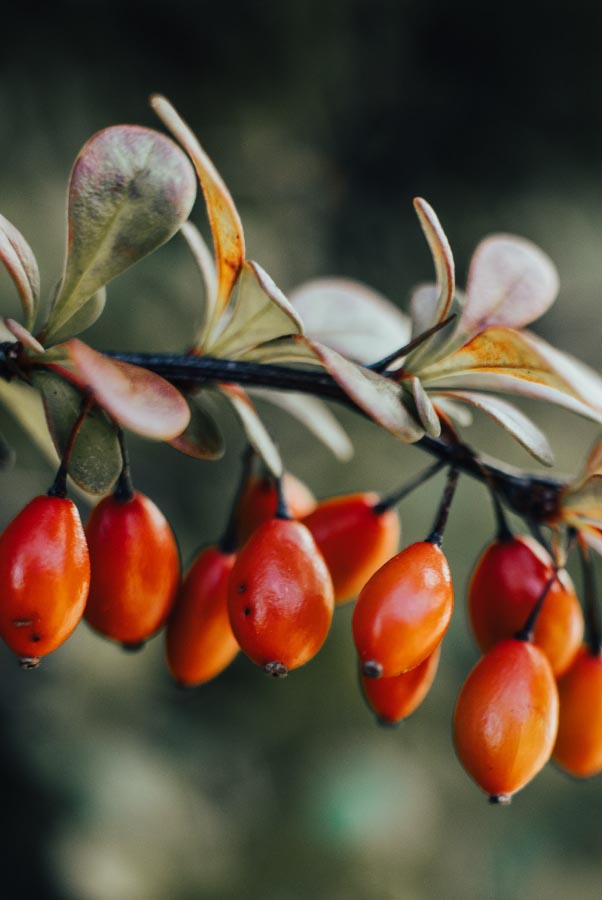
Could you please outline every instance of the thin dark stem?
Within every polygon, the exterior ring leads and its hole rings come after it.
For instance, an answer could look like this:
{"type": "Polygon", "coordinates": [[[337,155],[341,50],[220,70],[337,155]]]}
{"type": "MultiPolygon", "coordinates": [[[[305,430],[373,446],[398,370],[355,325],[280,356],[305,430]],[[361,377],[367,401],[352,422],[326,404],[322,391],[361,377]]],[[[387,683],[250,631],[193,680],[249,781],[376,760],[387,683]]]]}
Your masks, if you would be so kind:
{"type": "Polygon", "coordinates": [[[277,492],[277,506],[274,515],[275,518],[285,520],[292,520],[293,516],[292,515],[284,494],[283,481],[283,477],[279,476],[275,481],[277,492]]]}
{"type": "Polygon", "coordinates": [[[602,634],[596,594],[593,561],[588,549],[581,544],[579,546],[582,568],[585,614],[588,632],[588,642],[591,655],[598,656],[602,651],[602,634]]]}
{"type": "Polygon", "coordinates": [[[515,635],[515,639],[527,642],[532,641],[535,627],[544,602],[552,586],[557,579],[558,575],[557,571],[554,571],[553,575],[549,578],[529,615],[523,627],[515,635]]]}
{"type": "Polygon", "coordinates": [[[373,508],[375,514],[380,515],[395,506],[419,487],[436,475],[445,465],[443,461],[438,461],[421,472],[413,479],[406,483],[398,490],[381,499],[373,508]]]}
{"type": "Polygon", "coordinates": [[[498,542],[511,542],[514,538],[513,533],[509,526],[508,521],[499,498],[495,490],[490,489],[490,494],[494,510],[496,522],[496,537],[498,542]]]}
{"type": "Polygon", "coordinates": [[[128,454],[122,429],[118,427],[117,432],[122,460],[122,469],[116,486],[114,492],[114,499],[119,502],[124,503],[130,502],[134,497],[134,489],[132,480],[128,454]]]}
{"type": "Polygon", "coordinates": [[[447,317],[422,333],[405,345],[382,359],[368,366],[372,370],[378,373],[384,372],[390,365],[408,354],[413,350],[420,346],[430,337],[442,330],[456,318],[457,314],[453,313],[447,317]]]}
{"type": "Polygon", "coordinates": [[[439,547],[441,546],[444,532],[447,523],[449,512],[456,488],[458,479],[458,469],[454,467],[449,472],[447,482],[440,505],[433,528],[426,541],[439,547]]]}
{"type": "Polygon", "coordinates": [[[65,498],[67,493],[66,484],[68,473],[68,469],[74,446],[81,427],[85,419],[89,412],[93,402],[90,396],[86,394],[83,398],[80,411],[71,432],[53,483],[47,493],[49,497],[65,498]]]}
{"type": "Polygon", "coordinates": [[[219,542],[219,549],[224,554],[230,554],[235,552],[238,548],[238,517],[237,517],[239,505],[247,485],[252,468],[255,452],[252,446],[249,443],[242,454],[242,463],[240,479],[235,493],[226,527],[219,542]]]}

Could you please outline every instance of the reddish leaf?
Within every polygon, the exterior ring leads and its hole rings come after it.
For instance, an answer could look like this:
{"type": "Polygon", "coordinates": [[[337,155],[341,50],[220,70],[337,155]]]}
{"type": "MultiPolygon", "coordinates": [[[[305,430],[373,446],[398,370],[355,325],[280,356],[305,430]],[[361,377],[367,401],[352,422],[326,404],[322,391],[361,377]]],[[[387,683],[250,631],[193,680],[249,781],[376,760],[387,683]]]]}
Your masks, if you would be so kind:
{"type": "Polygon", "coordinates": [[[4,318],[3,321],[6,327],[15,339],[32,352],[37,355],[45,353],[44,348],[36,338],[23,326],[14,320],[9,318],[4,318]]]}

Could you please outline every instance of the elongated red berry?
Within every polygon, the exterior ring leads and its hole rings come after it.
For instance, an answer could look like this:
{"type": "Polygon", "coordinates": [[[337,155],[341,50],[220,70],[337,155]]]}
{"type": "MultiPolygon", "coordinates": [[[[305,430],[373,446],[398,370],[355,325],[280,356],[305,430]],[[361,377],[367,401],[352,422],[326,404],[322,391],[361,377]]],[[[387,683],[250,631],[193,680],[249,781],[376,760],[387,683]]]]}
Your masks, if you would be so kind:
{"type": "Polygon", "coordinates": [[[201,551],[192,564],[185,578],[166,629],[166,650],[168,665],[173,676],[180,684],[189,686],[198,685],[214,678],[229,665],[240,649],[230,626],[227,601],[229,580],[235,560],[235,553],[223,553],[218,547],[211,546],[201,551]]]}
{"type": "Polygon", "coordinates": [[[233,632],[242,650],[256,663],[276,675],[283,675],[309,661],[318,651],[326,638],[332,619],[334,604],[332,582],[325,563],[308,529],[302,523],[285,519],[273,519],[259,526],[239,553],[231,575],[229,589],[229,613],[233,632]]]}
{"type": "Polygon", "coordinates": [[[577,777],[586,778],[602,772],[602,656],[599,652],[594,654],[586,647],[582,647],[569,669],[558,681],[558,687],[560,702],[560,713],[558,734],[553,754],[555,760],[564,770],[577,777]]]}
{"type": "Polygon", "coordinates": [[[172,607],[180,581],[180,567],[178,549],[172,530],[161,512],[149,498],[136,491],[131,498],[123,501],[112,496],[104,498],[94,509],[87,524],[86,531],[90,552],[92,574],[89,598],[84,617],[92,627],[105,636],[128,645],[135,645],[145,641],[163,626],[172,607]]]}
{"type": "Polygon", "coordinates": [[[528,641],[512,639],[500,642],[478,662],[469,675],[459,695],[454,715],[454,735],[456,751],[463,766],[481,788],[497,802],[506,802],[535,776],[549,759],[553,749],[558,726],[558,692],[549,661],[541,649],[528,641]]]}
{"type": "Polygon", "coordinates": [[[322,501],[302,520],[311,532],[328,566],[333,582],[336,603],[341,604],[356,596],[370,578],[397,550],[400,537],[400,524],[398,514],[392,509],[378,511],[379,496],[374,493],[366,492],[332,498],[322,501]]]}
{"type": "Polygon", "coordinates": [[[438,545],[429,541],[413,543],[391,559],[375,573],[360,593],[353,613],[353,634],[363,671],[370,677],[390,677],[412,669],[426,659],[437,647],[448,628],[453,610],[453,589],[450,570],[445,556],[438,545]]]}
{"type": "Polygon", "coordinates": [[[411,670],[396,676],[376,679],[362,675],[362,686],[368,703],[383,724],[397,724],[412,714],[420,705],[426,697],[435,678],[440,658],[440,645],[423,662],[411,670]]]}
{"type": "Polygon", "coordinates": [[[46,655],[62,644],[73,631],[82,617],[90,585],[90,562],[84,532],[77,508],[71,500],[54,496],[39,496],[31,501],[11,522],[0,537],[0,634],[11,649],[25,660],[25,664],[35,665],[38,658],[46,655]]]}
{"type": "MultiPolygon", "coordinates": [[[[237,535],[239,544],[243,545],[257,527],[275,516],[278,504],[278,488],[274,479],[268,476],[254,477],[250,477],[240,499],[237,512],[237,535]]],[[[292,518],[299,519],[305,516],[313,510],[316,505],[315,498],[307,486],[299,479],[287,471],[282,477],[282,488],[286,504],[292,518]]]]}

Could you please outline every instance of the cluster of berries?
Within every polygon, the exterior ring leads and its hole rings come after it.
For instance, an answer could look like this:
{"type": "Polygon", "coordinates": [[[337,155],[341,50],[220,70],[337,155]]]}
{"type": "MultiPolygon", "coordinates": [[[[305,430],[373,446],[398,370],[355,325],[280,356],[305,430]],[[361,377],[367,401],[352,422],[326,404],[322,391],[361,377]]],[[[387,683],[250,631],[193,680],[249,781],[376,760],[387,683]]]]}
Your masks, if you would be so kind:
{"type": "MultiPolygon", "coordinates": [[[[166,625],[166,653],[170,671],[179,684],[193,687],[216,677],[241,650],[268,673],[279,678],[310,660],[325,642],[335,607],[357,597],[352,623],[365,697],[381,722],[394,725],[411,714],[422,703],[436,675],[442,640],[450,622],[454,603],[451,572],[440,546],[458,474],[452,469],[431,535],[397,552],[401,527],[393,504],[442,466],[438,464],[386,501],[369,491],[316,502],[310,491],[289,473],[280,481],[246,472],[225,534],[219,543],[200,551],[182,581],[178,550],[171,527],[152,501],[132,488],[126,462],[115,493],[95,506],[84,532],[75,504],[64,495],[65,472],[60,473],[48,495],[34,498],[0,535],[0,578],[3,584],[0,635],[28,668],[68,639],[82,617],[97,631],[131,649],[141,645],[166,625]]],[[[479,559],[469,587],[469,620],[483,655],[462,687],[454,715],[455,744],[460,761],[482,789],[497,802],[505,802],[544,766],[551,756],[570,773],[584,778],[602,770],[602,654],[594,607],[589,608],[590,643],[583,645],[584,617],[569,577],[534,538],[514,536],[504,527],[479,559]]]]}

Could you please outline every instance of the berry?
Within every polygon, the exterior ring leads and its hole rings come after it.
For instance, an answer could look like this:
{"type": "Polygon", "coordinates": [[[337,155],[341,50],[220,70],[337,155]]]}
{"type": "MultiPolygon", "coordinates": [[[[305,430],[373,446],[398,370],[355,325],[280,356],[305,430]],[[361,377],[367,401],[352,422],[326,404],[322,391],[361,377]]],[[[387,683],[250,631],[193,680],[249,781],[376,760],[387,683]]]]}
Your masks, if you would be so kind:
{"type": "Polygon", "coordinates": [[[112,496],[104,498],[93,510],[86,528],[91,560],[92,573],[89,599],[85,611],[85,618],[92,627],[105,636],[128,645],[135,646],[145,641],[162,627],[172,607],[180,581],[180,569],[178,549],[172,530],[161,512],[150,499],[136,491],[130,499],[122,500],[112,496]]]}
{"type": "Polygon", "coordinates": [[[558,692],[549,661],[540,648],[526,640],[510,639],[501,642],[480,659],[469,675],[459,695],[454,714],[454,735],[456,751],[463,766],[480,787],[496,802],[506,802],[541,770],[550,757],[558,729],[558,692]]]}
{"type": "Polygon", "coordinates": [[[564,769],[572,775],[583,778],[589,777],[602,771],[602,657],[600,653],[592,654],[588,648],[583,647],[569,669],[558,682],[560,705],[559,730],[553,754],[555,761],[564,769]]]}
{"type": "Polygon", "coordinates": [[[0,635],[14,652],[23,658],[23,665],[35,666],[40,658],[53,651],[69,637],[82,617],[90,585],[90,561],[84,532],[77,508],[71,500],[55,496],[39,496],[31,501],[11,522],[0,537],[0,583],[2,587],[2,601],[0,605],[0,635]]]}
{"type": "Polygon", "coordinates": [[[395,724],[410,716],[424,700],[435,678],[440,658],[440,645],[423,662],[410,671],[392,677],[375,679],[362,675],[362,686],[368,703],[376,714],[379,721],[384,724],[395,724]]]}
{"type": "MultiPolygon", "coordinates": [[[[239,545],[244,544],[257,527],[275,516],[278,504],[278,489],[273,477],[250,477],[239,501],[237,513],[237,534],[239,545]]],[[[285,502],[293,519],[301,519],[313,510],[316,504],[315,498],[307,486],[292,474],[287,472],[282,479],[282,486],[285,502]]]]}
{"type": "Polygon", "coordinates": [[[325,563],[309,530],[302,523],[285,519],[273,519],[259,526],[238,555],[230,580],[228,604],[232,630],[242,650],[255,662],[275,675],[285,675],[288,671],[303,665],[317,653],[326,638],[332,618],[334,605],[332,582],[325,563]]]}
{"type": "Polygon", "coordinates": [[[397,550],[400,537],[400,519],[394,510],[388,509],[381,512],[375,508],[379,501],[378,495],[371,493],[358,493],[350,495],[332,498],[321,502],[303,521],[311,532],[326,562],[333,581],[336,603],[341,604],[356,596],[369,579],[397,550]]]}
{"type": "Polygon", "coordinates": [[[445,556],[438,545],[429,541],[413,543],[391,559],[374,574],[360,593],[353,613],[353,635],[364,673],[370,677],[390,677],[413,669],[435,650],[448,628],[453,610],[453,590],[450,570],[445,556]]]}
{"type": "MultiPolygon", "coordinates": [[[[521,536],[506,540],[498,540],[488,546],[481,556],[475,568],[468,591],[469,618],[474,635],[481,650],[485,652],[501,640],[510,638],[522,627],[544,586],[554,572],[552,559],[542,546],[528,536],[521,536]]],[[[561,571],[548,592],[535,628],[534,642],[544,650],[557,676],[566,670],[577,653],[583,637],[584,626],[583,615],[571,580],[566,571],[561,571]]]]}
{"type": "Polygon", "coordinates": [[[211,680],[227,667],[237,654],[239,648],[231,629],[227,605],[228,583],[235,560],[235,553],[223,553],[218,547],[207,547],[196,557],[185,578],[166,630],[166,649],[168,665],[175,679],[182,685],[193,686],[211,680]]]}

